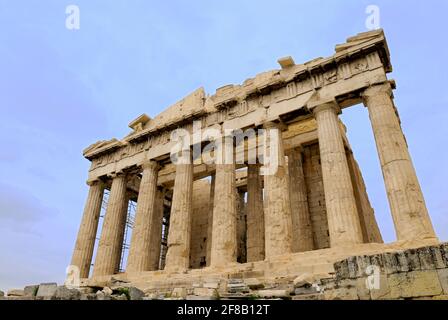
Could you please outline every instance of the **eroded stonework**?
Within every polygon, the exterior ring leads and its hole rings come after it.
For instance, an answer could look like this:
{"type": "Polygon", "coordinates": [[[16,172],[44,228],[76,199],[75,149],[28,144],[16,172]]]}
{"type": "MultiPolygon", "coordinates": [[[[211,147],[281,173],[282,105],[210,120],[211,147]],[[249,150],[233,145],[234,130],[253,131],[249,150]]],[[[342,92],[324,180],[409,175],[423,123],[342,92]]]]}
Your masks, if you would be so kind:
{"type": "MultiPolygon", "coordinates": [[[[79,268],[83,286],[106,285],[113,280],[130,284],[152,294],[164,293],[185,298],[190,290],[201,292],[198,296],[214,296],[220,283],[241,292],[255,288],[266,288],[256,293],[261,297],[281,296],[296,278],[340,275],[339,269],[335,270],[334,263],[354,255],[379,254],[438,244],[404,137],[392,93],[396,84],[385,75],[392,71],[387,44],[383,30],[358,34],[335,48],[335,54],[327,58],[320,58],[298,65],[289,57],[279,59],[281,69],[261,73],[239,85],[222,86],[209,96],[200,88],[152,119],[143,114],[129,124],[132,131],[124,138],[97,142],[84,150],[84,155],[91,163],[88,180],[90,188],[71,264],[79,268]],[[181,128],[192,134],[198,125],[203,129],[227,130],[273,128],[281,132],[276,156],[279,160],[278,170],[272,175],[261,175],[259,165],[250,158],[250,139],[234,143],[235,156],[244,153],[243,163],[209,164],[193,156],[188,164],[171,163],[170,152],[175,144],[171,137],[172,130],[181,128]],[[398,241],[384,245],[361,173],[348,141],[345,128],[338,116],[344,109],[362,103],[368,108],[398,241]],[[130,199],[138,202],[127,265],[120,265],[126,207],[130,199]],[[104,189],[110,193],[92,273],[90,269],[104,189]],[[272,285],[284,282],[286,289],[272,285]]],[[[427,273],[423,275],[409,273],[400,277],[433,277],[427,273]]],[[[388,292],[385,297],[396,298],[407,295],[388,292]]],[[[387,278],[389,284],[398,281],[391,276],[387,278]]],[[[192,138],[190,149],[199,143],[192,138]]],[[[364,293],[357,293],[357,298],[364,298],[364,293]]]]}

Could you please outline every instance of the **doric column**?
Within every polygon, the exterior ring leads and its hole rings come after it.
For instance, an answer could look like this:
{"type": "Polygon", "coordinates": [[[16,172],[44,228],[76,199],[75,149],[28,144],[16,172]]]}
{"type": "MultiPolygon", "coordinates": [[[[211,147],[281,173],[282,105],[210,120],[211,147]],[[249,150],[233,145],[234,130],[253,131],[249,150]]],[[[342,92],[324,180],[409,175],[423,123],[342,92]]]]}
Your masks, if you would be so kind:
{"type": "Polygon", "coordinates": [[[101,210],[102,202],[104,191],[104,184],[100,181],[96,181],[92,182],[88,182],[89,186],[90,186],[87,199],[85,204],[84,211],[75,246],[71,262],[71,265],[75,265],[80,269],[80,278],[88,278],[89,274],[97,231],[99,218],[101,210]]]}
{"type": "Polygon", "coordinates": [[[193,181],[193,164],[190,152],[185,152],[184,156],[184,160],[180,160],[176,165],[176,171],[175,180],[170,218],[170,224],[168,236],[168,246],[165,265],[165,270],[186,270],[189,266],[190,244],[191,223],[192,205],[193,181]]]}
{"type": "Polygon", "coordinates": [[[237,262],[244,263],[247,261],[247,253],[246,240],[247,238],[246,213],[245,192],[236,187],[236,193],[237,215],[237,262]]]}
{"type": "Polygon", "coordinates": [[[263,199],[262,181],[260,176],[259,165],[255,164],[248,164],[247,185],[247,241],[246,239],[247,247],[247,262],[259,261],[264,260],[265,254],[265,229],[264,222],[263,199]]]}
{"type": "Polygon", "coordinates": [[[154,245],[151,240],[153,239],[152,235],[156,228],[155,224],[162,223],[156,220],[156,196],[157,188],[158,166],[157,162],[153,161],[149,161],[143,165],[143,172],[139,190],[135,219],[127,262],[126,272],[135,272],[153,270],[151,267],[150,254],[154,245]]]}
{"type": "Polygon", "coordinates": [[[126,175],[121,173],[111,176],[113,177],[112,184],[105,215],[102,230],[95,261],[93,276],[111,275],[117,272],[119,267],[122,249],[125,225],[126,221],[128,205],[128,197],[126,193],[126,175]]]}
{"type": "Polygon", "coordinates": [[[370,119],[376,143],[390,207],[393,218],[398,240],[405,240],[437,238],[430,220],[425,202],[400,124],[392,98],[392,90],[389,83],[384,83],[367,88],[363,95],[364,103],[368,109],[370,119]]]}
{"type": "Polygon", "coordinates": [[[312,227],[308,204],[307,192],[303,170],[301,148],[293,148],[288,153],[288,158],[289,186],[291,205],[292,224],[293,228],[292,241],[292,248],[293,252],[301,252],[313,250],[313,240],[312,227]]]}
{"type": "Polygon", "coordinates": [[[361,229],[355,199],[341,132],[338,117],[339,108],[335,102],[328,102],[314,107],[313,112],[317,121],[319,145],[323,180],[331,247],[350,245],[363,242],[361,229]]]}
{"type": "Polygon", "coordinates": [[[270,166],[277,164],[277,168],[264,175],[264,181],[265,197],[264,201],[265,227],[265,256],[268,258],[276,255],[285,254],[292,252],[292,229],[291,208],[288,183],[287,178],[287,170],[285,160],[281,130],[277,124],[270,122],[265,125],[267,137],[266,141],[269,147],[270,166]],[[278,136],[277,142],[272,137],[278,136]]]}
{"type": "Polygon", "coordinates": [[[210,196],[209,205],[209,209],[207,223],[207,237],[206,258],[206,266],[210,266],[211,255],[212,241],[213,219],[213,209],[214,199],[215,179],[215,175],[214,173],[211,177],[210,196]]]}
{"type": "Polygon", "coordinates": [[[150,239],[152,246],[150,249],[150,254],[149,258],[150,262],[149,267],[150,265],[150,270],[158,270],[159,266],[161,250],[162,232],[162,227],[163,221],[164,209],[165,189],[157,190],[156,197],[155,208],[154,210],[155,214],[153,226],[151,234],[152,238],[150,239]]]}
{"type": "Polygon", "coordinates": [[[225,143],[226,147],[218,152],[226,153],[225,159],[216,165],[216,172],[214,196],[214,206],[213,217],[212,238],[211,261],[211,266],[216,267],[226,266],[237,261],[237,215],[235,173],[235,160],[233,152],[233,144],[225,143]]]}

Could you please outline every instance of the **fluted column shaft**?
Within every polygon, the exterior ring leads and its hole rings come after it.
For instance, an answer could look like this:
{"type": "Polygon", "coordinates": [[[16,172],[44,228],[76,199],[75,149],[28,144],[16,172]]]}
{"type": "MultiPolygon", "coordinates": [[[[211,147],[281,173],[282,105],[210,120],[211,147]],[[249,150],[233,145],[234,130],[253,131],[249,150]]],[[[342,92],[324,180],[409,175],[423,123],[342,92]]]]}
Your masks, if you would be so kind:
{"type": "Polygon", "coordinates": [[[170,218],[170,227],[168,237],[168,250],[166,255],[165,270],[186,270],[189,266],[190,242],[192,207],[193,179],[193,164],[190,155],[185,155],[187,161],[182,161],[176,165],[176,172],[172,204],[170,218]]]}
{"type": "Polygon", "coordinates": [[[337,114],[340,108],[335,103],[331,102],[317,106],[313,110],[317,122],[320,153],[326,205],[331,247],[341,246],[362,243],[362,234],[350,175],[337,114]]]}
{"type": "Polygon", "coordinates": [[[210,266],[211,255],[212,243],[213,218],[214,201],[215,177],[215,173],[211,177],[210,196],[209,205],[209,209],[207,223],[207,237],[206,258],[206,266],[210,266]]]}
{"type": "Polygon", "coordinates": [[[155,207],[154,212],[155,212],[155,216],[153,220],[154,221],[151,233],[151,241],[150,239],[151,244],[149,260],[150,260],[150,265],[149,263],[150,270],[158,270],[159,268],[160,256],[161,250],[162,232],[162,228],[164,209],[165,189],[160,189],[162,190],[157,190],[156,197],[155,207]]]}
{"type": "Polygon", "coordinates": [[[85,204],[84,211],[75,246],[71,262],[71,265],[74,265],[78,267],[80,272],[80,278],[88,278],[93,254],[99,219],[104,191],[104,186],[102,182],[98,181],[89,183],[90,186],[87,199],[85,204]]]}
{"type": "Polygon", "coordinates": [[[125,225],[126,221],[128,205],[128,198],[126,194],[126,176],[123,174],[118,174],[113,177],[112,184],[105,215],[97,253],[94,266],[94,276],[111,275],[117,272],[119,267],[122,249],[125,225]]]}
{"type": "Polygon", "coordinates": [[[277,169],[264,176],[265,200],[264,198],[265,230],[265,257],[267,258],[278,255],[292,253],[292,227],[291,208],[288,183],[287,178],[287,172],[281,132],[277,124],[269,123],[265,125],[269,150],[269,154],[272,159],[276,156],[278,165],[277,169]],[[278,130],[278,141],[272,141],[272,130],[278,130]],[[273,144],[277,143],[277,153],[274,154],[273,144]]]}
{"type": "Polygon", "coordinates": [[[364,103],[368,109],[370,119],[375,139],[390,207],[397,235],[398,240],[407,240],[431,238],[436,238],[417,176],[413,165],[392,98],[392,90],[389,83],[371,86],[363,94],[364,103]]]}
{"type": "Polygon", "coordinates": [[[212,233],[211,266],[216,267],[225,266],[229,263],[237,262],[237,215],[235,173],[235,161],[233,153],[233,146],[228,145],[225,149],[228,154],[225,162],[216,164],[216,172],[214,196],[213,224],[212,233]]]}
{"type": "Polygon", "coordinates": [[[292,239],[292,248],[293,252],[301,252],[313,250],[313,240],[312,227],[308,204],[307,192],[303,170],[301,148],[293,148],[288,153],[288,167],[290,182],[289,186],[291,205],[291,210],[293,230],[292,239]]]}
{"type": "Polygon", "coordinates": [[[248,164],[247,185],[247,241],[246,239],[247,247],[247,262],[258,261],[264,260],[265,254],[265,229],[264,222],[263,199],[263,194],[262,183],[260,175],[259,165],[255,164],[248,164]]]}
{"type": "Polygon", "coordinates": [[[156,230],[155,223],[161,223],[161,221],[156,221],[156,196],[157,188],[158,164],[154,161],[150,161],[143,165],[143,172],[139,190],[135,219],[127,262],[126,272],[135,272],[153,270],[151,265],[150,256],[151,251],[154,245],[151,240],[153,239],[152,234],[156,230]]]}

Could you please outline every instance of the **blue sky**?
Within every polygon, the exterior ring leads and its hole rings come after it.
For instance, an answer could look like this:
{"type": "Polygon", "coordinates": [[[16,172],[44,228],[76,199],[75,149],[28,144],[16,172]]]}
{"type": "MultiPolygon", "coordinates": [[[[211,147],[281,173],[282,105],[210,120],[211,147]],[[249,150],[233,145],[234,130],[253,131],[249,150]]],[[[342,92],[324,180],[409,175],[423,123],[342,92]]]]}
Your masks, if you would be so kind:
{"type": "MultiPolygon", "coordinates": [[[[347,37],[366,30],[366,6],[373,4],[380,8],[380,21],[388,39],[394,72],[389,76],[397,81],[396,100],[409,146],[435,228],[441,240],[448,240],[448,212],[446,201],[448,119],[447,66],[448,46],[446,42],[448,1],[331,1],[175,1],[165,2],[128,0],[124,1],[0,0],[0,146],[0,235],[0,290],[48,281],[63,282],[65,268],[69,263],[87,192],[86,180],[89,162],[82,157],[82,149],[97,140],[125,136],[128,122],[143,113],[153,116],[201,85],[210,93],[222,85],[241,82],[257,73],[277,67],[276,59],[289,54],[299,63],[321,56],[332,55],[335,44],[344,42],[347,37]],[[80,7],[80,29],[75,31],[65,28],[66,6],[74,3],[80,7]]],[[[342,117],[348,128],[350,141],[360,164],[384,239],[391,243],[395,236],[373,138],[366,109],[360,105],[345,111],[342,117]]]]}

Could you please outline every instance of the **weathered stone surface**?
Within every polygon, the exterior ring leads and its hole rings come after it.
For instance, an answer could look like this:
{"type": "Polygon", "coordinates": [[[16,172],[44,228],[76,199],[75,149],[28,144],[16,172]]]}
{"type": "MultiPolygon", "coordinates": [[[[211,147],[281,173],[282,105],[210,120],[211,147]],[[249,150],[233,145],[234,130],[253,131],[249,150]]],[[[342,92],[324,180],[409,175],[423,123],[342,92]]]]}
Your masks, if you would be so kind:
{"type": "Polygon", "coordinates": [[[255,290],[262,289],[264,286],[263,282],[256,278],[249,278],[244,280],[245,285],[251,289],[251,290],[255,290]]]}
{"type": "Polygon", "coordinates": [[[316,274],[304,273],[294,279],[293,282],[295,288],[298,288],[304,286],[311,286],[315,284],[322,282],[319,280],[328,278],[332,277],[328,274],[324,274],[320,273],[316,274]]]}
{"type": "Polygon", "coordinates": [[[257,291],[257,295],[263,298],[280,298],[285,299],[290,297],[290,295],[288,291],[286,290],[274,290],[270,289],[272,290],[259,290],[257,291]]]}
{"type": "Polygon", "coordinates": [[[57,288],[57,284],[55,283],[42,283],[41,285],[40,283],[36,296],[39,297],[52,297],[55,295],[57,288]]]}
{"type": "Polygon", "coordinates": [[[55,298],[59,300],[79,300],[81,297],[81,292],[76,289],[70,289],[65,286],[58,286],[55,293],[55,298]]]}
{"type": "Polygon", "coordinates": [[[110,295],[106,294],[102,291],[99,290],[96,294],[96,299],[99,300],[110,300],[112,299],[110,295]]]}
{"type": "Polygon", "coordinates": [[[20,297],[24,296],[24,290],[20,289],[12,289],[7,291],[7,296],[10,297],[8,296],[16,297],[20,297]]]}
{"type": "Polygon", "coordinates": [[[441,269],[437,270],[437,273],[439,280],[441,286],[445,295],[448,295],[448,270],[446,267],[445,269],[441,269]]]}
{"type": "Polygon", "coordinates": [[[5,296],[4,292],[0,290],[0,297],[4,297],[5,296]]]}
{"type": "Polygon", "coordinates": [[[383,253],[382,255],[382,259],[384,263],[384,270],[386,274],[390,274],[395,273],[399,271],[399,267],[397,257],[397,255],[393,253],[383,253]]]}
{"type": "Polygon", "coordinates": [[[113,290],[112,289],[108,287],[105,287],[101,290],[107,295],[111,295],[113,294],[113,290]]]}
{"type": "Polygon", "coordinates": [[[354,287],[347,287],[349,288],[341,287],[343,288],[339,288],[332,290],[323,292],[324,298],[326,300],[359,300],[358,294],[357,293],[357,289],[354,287]]]}
{"type": "Polygon", "coordinates": [[[394,299],[401,298],[433,296],[442,294],[442,288],[440,284],[438,275],[435,270],[430,270],[426,271],[413,271],[406,273],[398,273],[389,275],[388,280],[390,291],[390,298],[394,299]]]}
{"type": "Polygon", "coordinates": [[[185,298],[187,296],[187,292],[186,288],[182,288],[184,287],[180,288],[174,288],[171,295],[173,297],[181,298],[185,298]]]}
{"type": "Polygon", "coordinates": [[[195,288],[194,291],[194,295],[198,296],[207,297],[217,297],[217,293],[216,289],[206,288],[195,288]]]}
{"type": "Polygon", "coordinates": [[[430,247],[432,258],[434,263],[434,267],[437,269],[442,269],[448,267],[447,263],[446,262],[445,254],[442,246],[434,246],[430,247]]]}
{"type": "Polygon", "coordinates": [[[129,295],[129,299],[132,300],[142,300],[142,299],[145,295],[143,291],[135,287],[129,287],[128,289],[129,295]]]}
{"type": "Polygon", "coordinates": [[[24,291],[24,295],[27,296],[36,296],[39,285],[31,285],[29,286],[25,286],[24,291]]]}
{"type": "Polygon", "coordinates": [[[204,283],[203,286],[205,288],[218,289],[219,287],[219,283],[217,282],[206,282],[208,283],[204,283]]]}
{"type": "Polygon", "coordinates": [[[423,247],[417,249],[417,253],[419,258],[421,270],[431,270],[435,268],[433,257],[433,255],[430,247],[423,247]]]}
{"type": "Polygon", "coordinates": [[[421,268],[420,260],[416,249],[410,249],[405,251],[405,255],[408,263],[409,269],[411,271],[420,270],[421,268]]]}
{"type": "MultiPolygon", "coordinates": [[[[370,296],[372,300],[386,300],[391,298],[389,285],[388,278],[389,277],[384,274],[380,274],[378,285],[377,287],[370,287],[370,296]]],[[[366,277],[365,280],[365,285],[367,288],[368,284],[367,283],[368,279],[366,277]]]]}

